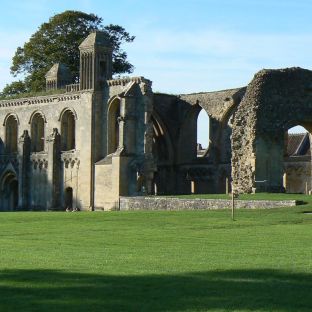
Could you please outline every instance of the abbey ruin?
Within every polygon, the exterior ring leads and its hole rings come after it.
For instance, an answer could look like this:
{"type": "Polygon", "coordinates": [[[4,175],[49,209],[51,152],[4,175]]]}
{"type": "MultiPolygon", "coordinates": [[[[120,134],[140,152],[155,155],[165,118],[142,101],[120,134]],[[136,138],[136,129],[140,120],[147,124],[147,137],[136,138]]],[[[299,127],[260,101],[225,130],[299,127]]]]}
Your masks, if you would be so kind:
{"type": "Polygon", "coordinates": [[[299,68],[259,71],[247,87],[221,91],[174,96],[165,94],[153,93],[151,81],[142,77],[112,79],[112,49],[102,32],[93,32],[80,44],[80,82],[71,85],[71,75],[63,64],[55,64],[46,75],[46,91],[59,90],[56,94],[35,97],[0,101],[0,139],[0,210],[63,210],[67,207],[74,207],[83,210],[107,210],[116,209],[120,196],[184,194],[195,193],[224,193],[229,190],[232,179],[235,191],[244,192],[273,191],[303,192],[311,187],[311,158],[309,134],[287,137],[287,130],[296,125],[303,125],[310,133],[312,129],[312,72],[299,68]],[[199,155],[197,149],[197,117],[202,108],[209,115],[209,147],[199,155]]]}

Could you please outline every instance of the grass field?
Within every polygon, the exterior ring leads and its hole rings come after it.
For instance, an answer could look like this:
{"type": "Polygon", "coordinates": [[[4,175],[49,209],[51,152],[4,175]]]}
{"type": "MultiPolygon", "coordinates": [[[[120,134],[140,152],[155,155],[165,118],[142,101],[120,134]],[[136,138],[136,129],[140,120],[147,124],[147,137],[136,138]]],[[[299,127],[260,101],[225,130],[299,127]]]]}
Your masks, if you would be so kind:
{"type": "Polygon", "coordinates": [[[312,216],[302,211],[312,211],[312,206],[308,197],[309,204],[292,208],[265,210],[239,210],[236,214],[236,221],[231,221],[231,211],[129,212],[90,213],[36,212],[0,213],[0,311],[290,311],[312,311],[312,216]]]}

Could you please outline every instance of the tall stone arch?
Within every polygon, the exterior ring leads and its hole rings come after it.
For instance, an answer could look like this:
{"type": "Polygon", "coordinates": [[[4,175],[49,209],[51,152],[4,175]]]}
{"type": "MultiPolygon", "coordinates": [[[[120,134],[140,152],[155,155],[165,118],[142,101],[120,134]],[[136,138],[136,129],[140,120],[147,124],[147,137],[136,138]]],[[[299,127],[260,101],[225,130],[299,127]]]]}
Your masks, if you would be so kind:
{"type": "Polygon", "coordinates": [[[200,112],[204,108],[198,104],[198,101],[195,105],[191,105],[185,110],[184,117],[179,130],[177,159],[178,163],[189,163],[196,160],[197,154],[197,122],[198,116],[200,112]],[[185,148],[185,144],[187,144],[188,148],[185,148]]]}
{"type": "Polygon", "coordinates": [[[77,116],[76,112],[72,109],[68,108],[65,108],[61,113],[59,118],[61,131],[61,147],[62,151],[65,151],[74,150],[76,146],[76,124],[77,116]]]}
{"type": "Polygon", "coordinates": [[[44,151],[45,145],[45,126],[46,122],[47,122],[44,114],[40,111],[36,111],[32,113],[29,123],[31,126],[31,148],[32,152],[40,152],[44,151]]]}
{"type": "Polygon", "coordinates": [[[304,125],[308,131],[312,131],[312,71],[299,68],[288,68],[277,70],[262,70],[256,74],[254,78],[248,86],[245,95],[236,112],[233,125],[232,142],[232,175],[235,190],[242,193],[248,193],[254,191],[283,191],[283,168],[284,134],[288,129],[295,125],[304,125]]]}
{"type": "Polygon", "coordinates": [[[3,124],[5,128],[5,136],[6,152],[9,153],[17,153],[18,145],[18,132],[19,120],[16,114],[11,113],[6,116],[3,124]]]}
{"type": "Polygon", "coordinates": [[[117,97],[115,97],[109,102],[108,106],[107,121],[107,135],[108,147],[107,154],[110,154],[115,153],[119,146],[119,135],[120,137],[119,128],[119,123],[121,104],[121,98],[117,97]]]}

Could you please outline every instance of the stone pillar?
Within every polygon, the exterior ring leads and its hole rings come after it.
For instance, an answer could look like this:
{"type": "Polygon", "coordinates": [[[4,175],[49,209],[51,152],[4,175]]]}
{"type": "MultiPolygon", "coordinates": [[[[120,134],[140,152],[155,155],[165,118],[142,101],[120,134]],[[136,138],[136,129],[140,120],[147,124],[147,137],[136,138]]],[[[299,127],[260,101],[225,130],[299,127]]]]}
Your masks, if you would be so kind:
{"type": "Polygon", "coordinates": [[[136,102],[134,97],[127,97],[122,100],[121,106],[121,119],[119,131],[120,136],[119,141],[124,147],[127,154],[132,155],[137,154],[136,143],[136,137],[138,129],[137,130],[136,113],[136,102]]]}
{"type": "Polygon", "coordinates": [[[287,191],[287,176],[286,171],[283,175],[283,186],[286,191],[287,191]]]}
{"type": "Polygon", "coordinates": [[[146,92],[145,101],[145,105],[144,122],[145,126],[144,139],[144,148],[145,160],[144,167],[145,183],[146,191],[148,195],[152,194],[153,190],[154,173],[157,169],[153,156],[152,152],[153,140],[153,126],[151,118],[152,114],[153,106],[151,99],[148,95],[149,93],[145,85],[144,92],[146,92]]]}
{"type": "Polygon", "coordinates": [[[47,172],[48,178],[48,193],[47,197],[48,209],[58,210],[61,209],[61,150],[61,144],[60,135],[58,132],[57,128],[54,128],[52,134],[48,136],[47,141],[46,139],[48,150],[48,168],[47,172]]]}
{"type": "Polygon", "coordinates": [[[191,194],[195,194],[196,190],[195,192],[195,181],[193,180],[191,180],[191,194]]]}
{"type": "Polygon", "coordinates": [[[21,210],[25,210],[29,209],[30,201],[30,178],[31,174],[30,159],[31,144],[29,135],[27,130],[24,130],[23,135],[19,138],[18,145],[18,161],[19,165],[18,184],[18,191],[19,195],[18,204],[18,208],[21,210]]]}

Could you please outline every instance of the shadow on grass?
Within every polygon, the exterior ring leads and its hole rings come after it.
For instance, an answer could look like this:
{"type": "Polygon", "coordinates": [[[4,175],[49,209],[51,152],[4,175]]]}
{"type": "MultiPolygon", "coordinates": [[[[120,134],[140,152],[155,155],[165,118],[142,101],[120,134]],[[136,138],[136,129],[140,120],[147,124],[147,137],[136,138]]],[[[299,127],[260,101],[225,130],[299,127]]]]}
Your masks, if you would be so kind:
{"type": "Polygon", "coordinates": [[[189,311],[236,310],[253,311],[257,310],[266,311],[312,311],[311,297],[312,281],[311,275],[289,273],[282,271],[259,270],[253,271],[219,271],[192,273],[178,275],[120,276],[82,274],[76,273],[65,273],[58,271],[41,271],[8,270],[0,272],[0,311],[140,311],[189,311]]]}

